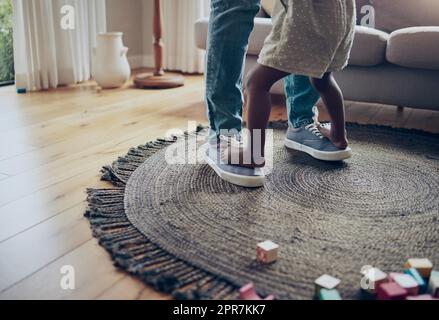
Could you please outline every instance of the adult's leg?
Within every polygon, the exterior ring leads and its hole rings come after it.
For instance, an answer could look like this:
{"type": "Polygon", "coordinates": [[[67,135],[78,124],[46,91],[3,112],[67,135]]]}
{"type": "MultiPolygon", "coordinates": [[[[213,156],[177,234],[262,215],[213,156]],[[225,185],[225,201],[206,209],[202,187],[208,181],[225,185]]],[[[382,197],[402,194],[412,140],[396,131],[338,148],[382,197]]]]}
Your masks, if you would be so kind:
{"type": "Polygon", "coordinates": [[[311,82],[316,89],[320,94],[325,105],[331,120],[331,130],[323,127],[319,129],[334,145],[340,149],[345,149],[348,145],[346,134],[344,101],[342,93],[338,85],[333,77],[332,73],[326,73],[322,79],[312,78],[311,82]]]}
{"type": "Polygon", "coordinates": [[[254,18],[260,8],[260,0],[211,0],[211,10],[207,50],[206,87],[206,101],[212,137],[219,136],[221,130],[241,130],[242,122],[242,107],[243,103],[242,88],[242,77],[249,36],[254,26],[254,18]]]}
{"type": "Polygon", "coordinates": [[[297,128],[308,125],[314,122],[313,117],[314,117],[313,108],[319,99],[320,95],[311,84],[309,77],[298,75],[289,75],[284,80],[288,114],[289,126],[293,128],[297,128]]]}

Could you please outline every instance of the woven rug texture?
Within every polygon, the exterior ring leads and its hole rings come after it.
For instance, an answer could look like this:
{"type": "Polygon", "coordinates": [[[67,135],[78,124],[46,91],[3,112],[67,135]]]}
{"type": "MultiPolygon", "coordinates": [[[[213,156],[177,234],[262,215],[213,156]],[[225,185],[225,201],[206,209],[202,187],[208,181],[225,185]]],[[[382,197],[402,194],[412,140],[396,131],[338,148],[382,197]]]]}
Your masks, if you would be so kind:
{"type": "Polygon", "coordinates": [[[279,299],[312,299],[314,291],[314,280],[323,274],[330,274],[342,280],[339,289],[343,299],[360,299],[361,267],[371,265],[386,271],[402,271],[403,264],[408,257],[427,257],[439,265],[439,136],[416,131],[374,126],[348,125],[349,135],[354,155],[348,161],[331,163],[316,160],[305,154],[289,150],[283,146],[286,123],[272,123],[274,142],[273,156],[274,165],[264,187],[256,189],[241,188],[222,181],[205,163],[189,164],[169,164],[164,158],[171,148],[181,154],[193,154],[187,149],[193,146],[201,147],[206,133],[201,127],[194,133],[178,138],[162,139],[131,149],[128,154],[103,169],[103,179],[112,182],[113,188],[88,190],[89,208],[87,212],[95,235],[112,256],[117,266],[139,277],[149,284],[180,299],[237,299],[239,287],[249,282],[254,282],[261,295],[273,294],[279,299]],[[280,245],[279,259],[275,264],[263,265],[256,261],[256,243],[269,239],[280,245]]]}

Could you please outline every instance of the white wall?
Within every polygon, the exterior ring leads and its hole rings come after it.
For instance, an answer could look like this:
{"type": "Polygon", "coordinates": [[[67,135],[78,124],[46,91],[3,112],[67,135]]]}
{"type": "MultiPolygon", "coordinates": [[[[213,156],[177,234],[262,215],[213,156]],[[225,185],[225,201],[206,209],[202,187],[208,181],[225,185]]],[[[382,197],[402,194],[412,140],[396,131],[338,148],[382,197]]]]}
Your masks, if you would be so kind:
{"type": "Polygon", "coordinates": [[[153,67],[152,46],[152,22],[153,0],[107,0],[107,29],[109,32],[116,31],[124,32],[124,44],[129,48],[128,57],[132,68],[149,67],[153,67]]]}

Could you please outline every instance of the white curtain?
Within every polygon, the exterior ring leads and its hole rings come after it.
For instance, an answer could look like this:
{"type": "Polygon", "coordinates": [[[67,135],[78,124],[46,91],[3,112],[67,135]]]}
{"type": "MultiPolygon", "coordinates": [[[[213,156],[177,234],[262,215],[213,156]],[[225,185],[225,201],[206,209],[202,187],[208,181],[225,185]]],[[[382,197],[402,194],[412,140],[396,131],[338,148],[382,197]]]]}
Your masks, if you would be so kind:
{"type": "Polygon", "coordinates": [[[16,76],[16,86],[20,88],[27,88],[27,90],[37,90],[55,88],[59,85],[76,83],[90,79],[92,66],[92,49],[95,45],[97,33],[106,31],[106,21],[105,0],[13,0],[14,12],[13,20],[14,26],[14,60],[16,76]],[[66,6],[73,6],[74,20],[74,29],[66,29],[62,27],[61,21],[64,15],[62,9],[66,6]]]}
{"type": "Polygon", "coordinates": [[[200,50],[196,48],[194,33],[194,24],[196,20],[209,15],[210,1],[206,0],[163,0],[163,5],[164,43],[165,47],[164,68],[171,70],[176,70],[189,73],[202,73],[204,70],[204,53],[200,50]]]}

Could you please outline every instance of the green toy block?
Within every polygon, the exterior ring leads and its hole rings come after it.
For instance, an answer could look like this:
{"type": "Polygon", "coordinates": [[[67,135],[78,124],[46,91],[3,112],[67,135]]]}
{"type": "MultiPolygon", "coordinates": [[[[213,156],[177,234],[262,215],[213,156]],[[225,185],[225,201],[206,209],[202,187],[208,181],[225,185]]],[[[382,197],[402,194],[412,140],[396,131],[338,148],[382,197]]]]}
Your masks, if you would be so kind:
{"type": "Polygon", "coordinates": [[[327,290],[329,289],[321,289],[319,295],[319,299],[322,300],[342,300],[342,299],[338,291],[335,289],[327,290]]]}

